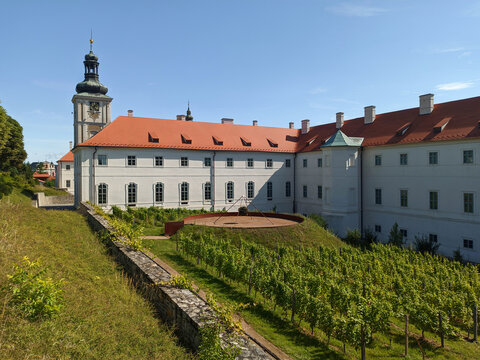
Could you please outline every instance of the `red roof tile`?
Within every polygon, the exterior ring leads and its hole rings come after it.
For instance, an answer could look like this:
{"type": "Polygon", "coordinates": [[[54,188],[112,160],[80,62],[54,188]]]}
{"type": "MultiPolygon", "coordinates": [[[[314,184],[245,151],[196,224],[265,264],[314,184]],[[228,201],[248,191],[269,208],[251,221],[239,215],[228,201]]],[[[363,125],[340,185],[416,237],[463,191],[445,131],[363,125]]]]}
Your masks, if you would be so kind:
{"type": "MultiPolygon", "coordinates": [[[[93,137],[78,146],[128,147],[151,148],[166,148],[208,150],[280,152],[292,153],[318,150],[321,145],[336,132],[336,123],[313,126],[307,134],[303,134],[297,129],[292,129],[256,126],[184,121],[121,116],[93,137]],[[159,142],[150,142],[151,134],[158,136],[159,142]],[[242,139],[251,142],[251,146],[243,146],[242,139]],[[191,143],[182,142],[182,137],[191,141],[191,143]],[[272,145],[278,144],[278,148],[272,145]]],[[[480,137],[479,121],[480,117],[480,96],[435,105],[432,113],[427,115],[419,115],[419,107],[376,115],[375,121],[365,126],[363,117],[345,121],[341,129],[347,136],[364,138],[362,146],[373,146],[417,143],[433,141],[459,140],[480,137]],[[442,127],[440,132],[437,127],[442,127]]]]}
{"type": "Polygon", "coordinates": [[[74,153],[73,155],[72,151],[70,151],[66,154],[60,159],[56,162],[73,162],[74,160],[74,153]]]}

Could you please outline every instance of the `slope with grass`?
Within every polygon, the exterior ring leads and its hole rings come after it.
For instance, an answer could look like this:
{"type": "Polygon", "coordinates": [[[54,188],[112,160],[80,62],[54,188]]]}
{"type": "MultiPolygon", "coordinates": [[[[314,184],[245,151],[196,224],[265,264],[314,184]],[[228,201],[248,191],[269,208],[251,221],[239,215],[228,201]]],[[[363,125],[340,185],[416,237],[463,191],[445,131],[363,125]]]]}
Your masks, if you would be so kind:
{"type": "Polygon", "coordinates": [[[212,227],[193,225],[186,225],[180,232],[187,234],[211,234],[215,237],[230,239],[237,244],[241,239],[258,243],[273,249],[279,246],[304,247],[317,247],[320,245],[335,248],[346,246],[344,242],[327,230],[323,228],[310,218],[306,218],[305,221],[297,225],[273,228],[257,228],[247,229],[225,228],[212,227]]]}
{"type": "Polygon", "coordinates": [[[47,274],[55,280],[64,279],[64,305],[60,313],[52,319],[32,322],[26,319],[7,303],[10,295],[4,291],[0,292],[0,359],[40,358],[44,359],[63,358],[99,359],[188,359],[193,357],[186,350],[177,344],[177,340],[171,330],[156,319],[153,309],[134,288],[107,253],[105,248],[90,229],[84,218],[76,212],[45,210],[32,208],[28,197],[17,191],[0,201],[0,286],[5,285],[7,279],[6,275],[13,272],[12,262],[19,263],[24,256],[41,261],[47,268],[47,274]]]}

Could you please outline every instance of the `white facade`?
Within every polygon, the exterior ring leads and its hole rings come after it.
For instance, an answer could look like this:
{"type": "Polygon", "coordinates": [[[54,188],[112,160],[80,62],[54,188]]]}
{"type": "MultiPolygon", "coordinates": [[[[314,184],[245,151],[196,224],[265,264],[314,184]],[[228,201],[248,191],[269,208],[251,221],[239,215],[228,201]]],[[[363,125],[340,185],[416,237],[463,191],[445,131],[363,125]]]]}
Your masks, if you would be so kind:
{"type": "Polygon", "coordinates": [[[72,194],[74,194],[74,162],[66,161],[59,161],[57,167],[56,187],[62,189],[63,189],[72,194]]]}
{"type": "MultiPolygon", "coordinates": [[[[280,212],[293,212],[293,189],[294,181],[293,154],[250,152],[225,152],[163,149],[105,148],[96,149],[80,147],[74,150],[76,166],[75,177],[77,203],[88,200],[109,207],[115,205],[123,208],[127,206],[157,206],[173,208],[182,207],[197,209],[228,209],[242,196],[249,198],[252,207],[265,211],[275,209],[280,212]],[[106,202],[99,198],[99,184],[105,184],[108,188],[106,202]],[[188,199],[181,199],[182,183],[188,184],[188,199]],[[163,195],[158,198],[156,194],[156,184],[163,184],[163,195]],[[129,184],[135,184],[135,196],[129,199],[129,184]],[[285,192],[286,182],[291,182],[291,192],[289,197],[285,192]],[[248,193],[249,182],[253,182],[253,193],[248,193]],[[211,197],[205,194],[209,182],[211,197]],[[285,159],[290,159],[291,166],[286,168],[285,159]]],[[[232,209],[238,208],[239,202],[232,209]]]]}

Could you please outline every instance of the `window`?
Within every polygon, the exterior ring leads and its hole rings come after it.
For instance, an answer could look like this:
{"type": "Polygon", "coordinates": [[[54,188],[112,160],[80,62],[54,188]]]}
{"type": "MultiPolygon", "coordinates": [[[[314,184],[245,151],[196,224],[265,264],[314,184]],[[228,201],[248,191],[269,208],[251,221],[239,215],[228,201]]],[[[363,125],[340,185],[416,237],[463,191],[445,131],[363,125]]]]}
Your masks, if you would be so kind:
{"type": "Polygon", "coordinates": [[[71,166],[70,165],[66,165],[66,170],[70,170],[71,168],[71,166]]]}
{"type": "Polygon", "coordinates": [[[306,198],[308,197],[308,190],[307,185],[303,185],[303,197],[306,198]]]}
{"type": "Polygon", "coordinates": [[[375,204],[380,205],[382,204],[382,189],[376,188],[375,191],[375,204]]]}
{"type": "Polygon", "coordinates": [[[156,183],[155,186],[155,202],[163,202],[164,200],[164,187],[163,183],[156,183]]]}
{"type": "Polygon", "coordinates": [[[285,161],[285,165],[287,168],[291,167],[291,160],[290,159],[286,159],[285,161]]]}
{"type": "Polygon", "coordinates": [[[66,180],[66,186],[68,189],[71,185],[71,180],[66,180]]]}
{"type": "Polygon", "coordinates": [[[130,166],[136,166],[136,156],[132,156],[130,155],[128,156],[127,157],[127,165],[130,166]]]}
{"type": "Polygon", "coordinates": [[[324,198],[323,197],[323,187],[319,185],[317,188],[317,197],[320,199],[324,198]]]}
{"type": "Polygon", "coordinates": [[[408,207],[408,190],[400,190],[400,206],[403,207],[408,207]]]}
{"type": "Polygon", "coordinates": [[[248,158],[247,161],[247,167],[249,168],[253,168],[254,166],[254,162],[253,158],[248,158]]]}
{"type": "Polygon", "coordinates": [[[408,163],[408,154],[404,153],[402,154],[400,154],[400,165],[407,165],[408,163]]]}
{"type": "Polygon", "coordinates": [[[266,167],[268,168],[272,168],[273,166],[273,160],[271,159],[267,159],[266,162],[266,167]]]}
{"type": "Polygon", "coordinates": [[[227,200],[231,202],[234,198],[234,183],[230,181],[231,182],[228,182],[226,187],[227,193],[227,200]]]}
{"type": "Polygon", "coordinates": [[[180,188],[180,194],[181,204],[188,204],[189,198],[189,184],[186,182],[182,182],[180,188]]]}
{"type": "Polygon", "coordinates": [[[429,234],[429,241],[434,243],[438,242],[438,235],[436,234],[429,234]]]}
{"type": "MultiPolygon", "coordinates": [[[[98,197],[98,204],[101,205],[107,204],[107,184],[102,183],[98,185],[98,189],[97,193],[98,197]]],[[[68,180],[67,183],[69,182],[68,180]]],[[[67,187],[69,186],[68,184],[67,187]]]]}
{"type": "Polygon", "coordinates": [[[381,166],[382,164],[382,156],[380,155],[375,155],[375,166],[381,166]]]}
{"type": "Polygon", "coordinates": [[[155,156],[155,166],[160,167],[164,166],[163,165],[163,157],[161,156],[155,156]]]}
{"type": "Polygon", "coordinates": [[[319,167],[323,167],[323,160],[322,158],[318,158],[317,161],[317,166],[319,167]]]}
{"type": "Polygon", "coordinates": [[[133,183],[129,183],[127,189],[127,199],[128,205],[135,205],[137,201],[137,184],[133,183]]]}
{"type": "Polygon", "coordinates": [[[308,167],[308,159],[303,159],[303,167],[306,168],[308,167]]]}
{"type": "Polygon", "coordinates": [[[233,167],[233,158],[227,158],[226,161],[226,166],[229,167],[233,167]]]}
{"type": "Polygon", "coordinates": [[[400,234],[402,235],[403,239],[406,239],[408,237],[408,233],[406,229],[400,229],[400,234]]]}
{"type": "Polygon", "coordinates": [[[204,166],[206,167],[210,167],[211,165],[211,159],[210,157],[206,157],[205,159],[204,157],[204,166]]]}
{"type": "Polygon", "coordinates": [[[291,195],[291,182],[289,181],[288,180],[285,184],[285,195],[286,197],[290,197],[291,195]]]}
{"type": "Polygon", "coordinates": [[[464,150],[463,153],[463,163],[466,164],[473,164],[473,150],[464,150]]]}
{"type": "Polygon", "coordinates": [[[181,157],[181,164],[180,162],[181,167],[188,167],[188,157],[181,157]]]}
{"type": "Polygon", "coordinates": [[[381,233],[381,225],[375,225],[375,232],[380,233],[381,233]]]}
{"type": "Polygon", "coordinates": [[[107,155],[98,155],[97,162],[99,167],[100,166],[107,166],[107,155]]]}
{"type": "Polygon", "coordinates": [[[463,239],[463,247],[467,249],[473,249],[473,240],[469,239],[463,239]]]}
{"type": "Polygon", "coordinates": [[[429,152],[429,164],[432,165],[437,165],[438,163],[438,152],[429,152]]]}
{"type": "Polygon", "coordinates": [[[433,210],[437,210],[438,208],[438,192],[436,191],[430,191],[429,194],[429,208],[433,210]]]}
{"type": "Polygon", "coordinates": [[[209,201],[212,199],[211,192],[211,184],[210,182],[206,182],[204,186],[204,200],[209,201]]]}
{"type": "Polygon", "coordinates": [[[473,213],[474,211],[474,194],[472,193],[464,193],[464,212],[467,213],[473,213]]]}
{"type": "Polygon", "coordinates": [[[249,181],[247,184],[247,198],[252,199],[254,196],[254,183],[253,181],[249,181]]]}
{"type": "Polygon", "coordinates": [[[272,182],[267,182],[267,198],[268,200],[272,200],[273,196],[273,186],[272,182]]]}

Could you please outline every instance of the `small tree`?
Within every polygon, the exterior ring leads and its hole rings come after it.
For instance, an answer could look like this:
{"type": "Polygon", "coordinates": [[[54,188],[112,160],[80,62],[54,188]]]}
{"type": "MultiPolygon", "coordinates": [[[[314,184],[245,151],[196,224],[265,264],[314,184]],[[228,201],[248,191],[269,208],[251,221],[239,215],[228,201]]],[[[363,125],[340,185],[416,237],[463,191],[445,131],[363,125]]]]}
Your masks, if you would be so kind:
{"type": "Polygon", "coordinates": [[[461,252],[460,248],[457,248],[453,253],[453,260],[456,261],[461,262],[459,263],[464,263],[464,259],[461,253],[461,252]]]}
{"type": "Polygon", "coordinates": [[[433,237],[428,237],[425,235],[416,235],[415,238],[415,245],[416,251],[417,251],[423,254],[425,253],[436,254],[440,245],[437,239],[433,237]]]}
{"type": "Polygon", "coordinates": [[[404,242],[403,240],[403,236],[399,229],[398,224],[395,222],[390,231],[389,237],[387,243],[393,245],[400,247],[403,246],[404,242]]]}
{"type": "Polygon", "coordinates": [[[43,162],[39,162],[36,168],[36,172],[40,174],[44,174],[46,173],[45,170],[43,162]]]}

